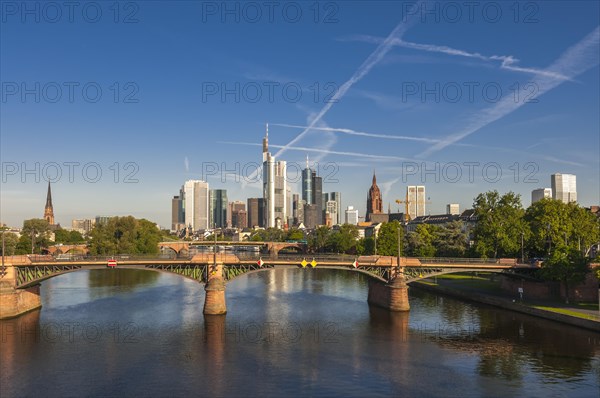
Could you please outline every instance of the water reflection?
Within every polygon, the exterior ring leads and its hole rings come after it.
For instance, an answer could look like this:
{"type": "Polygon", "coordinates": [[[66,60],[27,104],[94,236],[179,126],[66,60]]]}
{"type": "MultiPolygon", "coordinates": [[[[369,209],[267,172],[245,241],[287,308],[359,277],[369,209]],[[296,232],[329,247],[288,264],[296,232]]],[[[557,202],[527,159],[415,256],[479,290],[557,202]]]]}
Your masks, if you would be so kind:
{"type": "Polygon", "coordinates": [[[440,297],[414,288],[412,294],[431,312],[439,311],[441,321],[435,331],[419,329],[429,340],[434,341],[444,347],[478,356],[477,372],[483,376],[491,376],[521,383],[528,367],[547,376],[566,379],[573,378],[592,370],[594,357],[600,352],[600,335],[589,331],[526,315],[481,305],[469,304],[447,297],[440,297]]]}
{"type": "Polygon", "coordinates": [[[107,269],[105,270],[93,270],[88,273],[88,286],[93,294],[90,296],[94,299],[108,296],[117,292],[129,293],[137,289],[148,287],[156,284],[159,278],[159,272],[148,270],[120,269],[107,269]]]}
{"type": "Polygon", "coordinates": [[[42,287],[43,309],[15,319],[0,321],[2,336],[0,378],[1,397],[46,395],[161,396],[201,395],[206,396],[514,396],[597,396],[600,366],[598,334],[539,319],[410,289],[411,312],[395,313],[366,304],[367,280],[361,273],[317,269],[275,269],[243,276],[227,284],[227,316],[203,316],[204,289],[199,283],[174,275],[132,270],[77,272],[47,280],[42,287]]]}

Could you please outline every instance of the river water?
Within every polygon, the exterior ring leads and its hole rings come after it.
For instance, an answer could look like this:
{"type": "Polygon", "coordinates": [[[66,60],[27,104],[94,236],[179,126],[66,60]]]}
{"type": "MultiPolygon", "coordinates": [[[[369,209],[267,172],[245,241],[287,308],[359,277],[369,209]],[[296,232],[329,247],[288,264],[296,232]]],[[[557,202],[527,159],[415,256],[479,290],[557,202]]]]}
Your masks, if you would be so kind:
{"type": "Polygon", "coordinates": [[[0,393],[1,398],[20,396],[180,396],[189,395],[239,397],[269,396],[422,397],[430,396],[491,397],[599,397],[600,388],[600,334],[524,315],[410,289],[411,312],[393,313],[367,305],[367,279],[362,273],[317,269],[278,269],[241,276],[227,284],[227,316],[203,316],[204,286],[176,275],[140,270],[102,270],[80,271],[56,277],[42,283],[42,309],[11,320],[0,321],[1,340],[0,393]]]}

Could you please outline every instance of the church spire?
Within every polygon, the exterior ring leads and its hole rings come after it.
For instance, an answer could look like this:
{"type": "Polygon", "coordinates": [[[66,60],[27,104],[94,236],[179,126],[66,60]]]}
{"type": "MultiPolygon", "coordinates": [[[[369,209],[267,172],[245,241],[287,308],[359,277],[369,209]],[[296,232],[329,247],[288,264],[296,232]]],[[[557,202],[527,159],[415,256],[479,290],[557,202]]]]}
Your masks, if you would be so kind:
{"type": "Polygon", "coordinates": [[[52,200],[50,182],[48,182],[48,186],[47,195],[46,205],[44,211],[44,219],[46,219],[50,225],[54,225],[54,218],[52,200]]]}
{"type": "Polygon", "coordinates": [[[46,207],[48,207],[52,208],[52,202],[51,189],[50,182],[48,182],[47,197],[46,203],[46,207]]]}
{"type": "Polygon", "coordinates": [[[374,169],[373,174],[372,185],[375,186],[376,186],[376,176],[375,171],[374,169]]]}

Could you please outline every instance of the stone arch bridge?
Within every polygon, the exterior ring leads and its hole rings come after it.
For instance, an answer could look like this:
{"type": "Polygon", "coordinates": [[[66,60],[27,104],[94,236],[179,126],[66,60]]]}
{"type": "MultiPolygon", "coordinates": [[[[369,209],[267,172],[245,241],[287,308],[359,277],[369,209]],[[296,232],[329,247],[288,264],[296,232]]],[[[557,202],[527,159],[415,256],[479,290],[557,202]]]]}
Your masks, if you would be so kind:
{"type": "Polygon", "coordinates": [[[185,253],[189,253],[191,247],[207,247],[211,248],[215,246],[220,247],[256,247],[268,253],[271,258],[277,258],[280,252],[285,249],[293,249],[297,252],[306,254],[308,248],[307,243],[299,242],[257,242],[247,241],[243,242],[225,241],[174,241],[172,242],[159,242],[158,246],[161,251],[170,250],[178,255],[185,253]]]}
{"type": "MultiPolygon", "coordinates": [[[[488,260],[476,259],[434,259],[400,258],[400,267],[396,258],[383,256],[339,257],[316,257],[290,256],[284,259],[277,256],[265,258],[244,259],[232,254],[218,253],[207,253],[184,259],[144,258],[117,259],[117,268],[138,269],[172,273],[194,280],[205,285],[206,296],[204,310],[206,314],[226,314],[225,291],[225,283],[241,275],[284,267],[319,268],[340,269],[364,274],[369,277],[368,302],[393,311],[409,311],[407,284],[413,281],[439,275],[460,272],[526,272],[537,267],[517,264],[515,259],[488,260]]],[[[14,316],[41,306],[39,294],[39,283],[55,276],[84,269],[107,269],[109,257],[90,257],[74,260],[59,260],[49,255],[33,256],[6,256],[5,264],[0,270],[0,318],[14,316]]]]}

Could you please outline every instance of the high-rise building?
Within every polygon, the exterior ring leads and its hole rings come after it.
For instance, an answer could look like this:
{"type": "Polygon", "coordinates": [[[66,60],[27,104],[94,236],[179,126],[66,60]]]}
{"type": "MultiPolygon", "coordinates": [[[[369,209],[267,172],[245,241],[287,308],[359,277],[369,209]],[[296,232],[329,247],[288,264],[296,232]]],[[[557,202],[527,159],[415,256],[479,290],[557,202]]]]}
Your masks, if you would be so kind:
{"type": "Polygon", "coordinates": [[[264,227],[264,213],[263,215],[264,207],[264,202],[263,198],[248,198],[247,203],[247,216],[248,220],[247,224],[249,228],[260,227],[264,227]]]}
{"type": "Polygon", "coordinates": [[[185,225],[193,231],[209,229],[209,183],[201,180],[187,180],[184,185],[184,201],[183,205],[185,216],[185,225]]]}
{"type": "Polygon", "coordinates": [[[547,198],[552,198],[552,189],[550,188],[537,188],[539,189],[532,190],[531,197],[531,202],[532,204],[542,199],[547,198]]]}
{"type": "Polygon", "coordinates": [[[50,182],[48,182],[47,197],[46,203],[44,211],[44,218],[48,223],[50,225],[54,225],[54,217],[52,200],[50,182]]]}
{"type": "Polygon", "coordinates": [[[282,227],[287,224],[287,200],[286,161],[277,161],[268,150],[268,123],[266,129],[266,134],[263,140],[263,190],[265,227],[282,227]]]}
{"type": "Polygon", "coordinates": [[[228,206],[227,191],[222,189],[213,189],[209,191],[210,201],[210,208],[209,212],[210,216],[209,221],[209,228],[215,226],[218,228],[223,228],[227,227],[227,214],[228,206]]]}
{"type": "Polygon", "coordinates": [[[324,225],[324,207],[322,189],[322,177],[319,177],[315,171],[312,171],[312,200],[311,204],[316,205],[316,213],[317,211],[316,220],[317,225],[324,225]]]}
{"type": "Polygon", "coordinates": [[[346,224],[357,225],[359,220],[358,215],[358,211],[356,208],[355,210],[353,206],[348,206],[346,210],[345,211],[345,222],[346,224]]]}
{"type": "Polygon", "coordinates": [[[570,174],[563,174],[557,173],[551,175],[551,179],[552,199],[559,200],[565,203],[573,202],[577,202],[576,183],[576,175],[570,174]]]}
{"type": "Polygon", "coordinates": [[[96,222],[92,219],[73,219],[72,222],[72,229],[82,234],[83,235],[88,234],[92,229],[95,223],[96,222]]]}
{"type": "Polygon", "coordinates": [[[182,186],[179,191],[179,195],[172,198],[172,204],[171,227],[171,231],[175,232],[185,228],[184,200],[184,187],[182,186]]]}
{"type": "Polygon", "coordinates": [[[306,228],[315,228],[320,225],[322,225],[319,220],[322,212],[316,204],[304,204],[304,224],[306,228]]]}
{"type": "Polygon", "coordinates": [[[95,226],[106,225],[111,218],[113,218],[113,216],[97,216],[96,215],[94,224],[95,226]]]}
{"type": "Polygon", "coordinates": [[[309,167],[308,155],[306,161],[306,168],[302,172],[302,200],[307,204],[312,204],[313,197],[312,188],[312,171],[309,167]]]}
{"type": "Polygon", "coordinates": [[[425,194],[425,186],[408,186],[407,189],[408,213],[410,220],[420,216],[424,216],[426,211],[425,210],[426,199],[425,194]]]}
{"type": "Polygon", "coordinates": [[[326,215],[328,215],[331,225],[338,225],[338,204],[335,200],[330,200],[326,202],[326,215]]]}
{"type": "Polygon", "coordinates": [[[297,226],[304,222],[304,205],[306,204],[304,200],[300,199],[300,195],[298,194],[293,194],[293,221],[292,225],[293,225],[297,226]]]}
{"type": "Polygon", "coordinates": [[[371,187],[368,192],[367,200],[366,221],[371,221],[371,214],[378,214],[382,213],[382,197],[381,192],[379,188],[376,183],[376,176],[374,171],[371,187]]]}
{"type": "Polygon", "coordinates": [[[447,204],[446,207],[446,214],[449,215],[459,215],[460,213],[460,208],[459,204],[447,204]]]}
{"type": "Polygon", "coordinates": [[[232,216],[232,226],[241,230],[246,228],[248,227],[247,220],[247,211],[244,209],[240,209],[242,210],[237,210],[232,216]]]}
{"type": "Polygon", "coordinates": [[[230,202],[229,207],[228,217],[230,217],[230,223],[227,225],[240,229],[246,228],[248,225],[247,220],[246,203],[239,201],[233,201],[235,202],[230,202]]]}
{"type": "Polygon", "coordinates": [[[332,221],[333,225],[339,225],[343,223],[342,208],[342,204],[341,193],[339,192],[331,192],[329,195],[329,200],[331,201],[335,201],[336,203],[336,212],[337,216],[336,218],[332,218],[332,221]]]}

